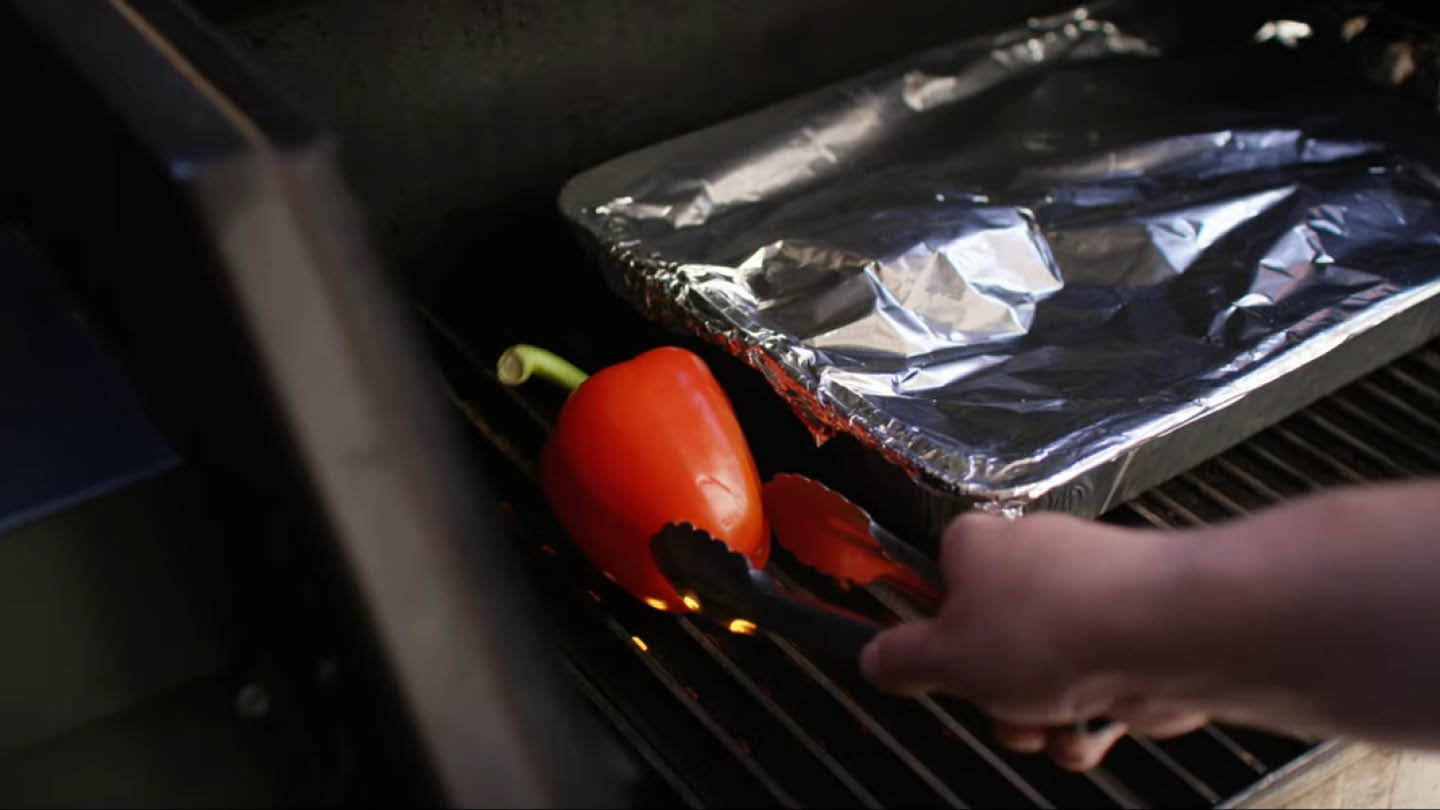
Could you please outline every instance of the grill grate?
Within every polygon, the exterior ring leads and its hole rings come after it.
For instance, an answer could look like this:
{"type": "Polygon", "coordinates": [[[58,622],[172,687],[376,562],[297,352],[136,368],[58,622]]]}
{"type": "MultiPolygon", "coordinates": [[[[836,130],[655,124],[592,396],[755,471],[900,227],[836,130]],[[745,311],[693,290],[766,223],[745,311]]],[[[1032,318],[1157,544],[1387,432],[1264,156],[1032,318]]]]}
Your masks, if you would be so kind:
{"type": "MultiPolygon", "coordinates": [[[[1103,807],[1214,806],[1315,748],[1317,743],[1216,725],[1183,737],[1158,742],[1133,734],[1116,746],[1102,767],[1082,776],[1061,770],[1040,757],[1014,755],[989,741],[988,721],[972,707],[947,697],[903,699],[877,694],[852,674],[825,671],[791,643],[763,633],[745,637],[643,607],[603,578],[563,539],[533,481],[533,459],[549,427],[549,413],[497,384],[489,367],[468,354],[464,344],[431,319],[453,399],[473,424],[485,454],[505,467],[498,479],[511,530],[522,539],[525,560],[545,593],[546,617],[579,690],[648,768],[636,795],[638,803],[696,806],[1099,806],[1103,807]]],[[[1440,355],[1428,347],[1352,385],[1200,466],[1117,508],[1102,519],[1134,525],[1182,528],[1226,520],[1323,486],[1440,473],[1440,424],[1424,411],[1440,402],[1440,355]]],[[[787,584],[886,622],[916,614],[903,597],[881,586],[840,590],[777,548],[771,568],[787,584]]]]}

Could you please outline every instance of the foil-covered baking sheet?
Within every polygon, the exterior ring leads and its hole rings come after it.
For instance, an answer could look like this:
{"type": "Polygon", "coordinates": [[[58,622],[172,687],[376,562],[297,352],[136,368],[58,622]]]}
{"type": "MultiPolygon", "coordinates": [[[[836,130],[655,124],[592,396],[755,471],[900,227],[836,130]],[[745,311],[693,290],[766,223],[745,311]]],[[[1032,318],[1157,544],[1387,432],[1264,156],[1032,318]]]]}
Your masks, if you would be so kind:
{"type": "Polygon", "coordinates": [[[936,49],[861,77],[612,161],[576,177],[561,194],[561,208],[598,250],[614,287],[652,317],[720,343],[761,371],[820,437],[850,432],[942,495],[1013,512],[1050,507],[1090,515],[1219,451],[1312,399],[1431,337],[1440,326],[1440,152],[1433,110],[1376,78],[1349,46],[1357,24],[1337,33],[1290,20],[1238,41],[1161,43],[1082,8],[1003,33],[936,49]],[[1370,338],[1374,348],[1334,350],[1370,338]]]}

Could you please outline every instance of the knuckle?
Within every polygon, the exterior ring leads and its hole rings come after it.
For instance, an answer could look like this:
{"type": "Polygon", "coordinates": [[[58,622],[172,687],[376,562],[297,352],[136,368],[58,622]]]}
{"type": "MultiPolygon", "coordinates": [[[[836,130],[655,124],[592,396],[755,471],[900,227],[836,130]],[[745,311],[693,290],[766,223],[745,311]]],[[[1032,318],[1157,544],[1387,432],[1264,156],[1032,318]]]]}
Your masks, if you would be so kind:
{"type": "Polygon", "coordinates": [[[976,512],[960,514],[951,521],[942,536],[941,549],[941,558],[942,566],[948,569],[962,559],[971,546],[988,536],[996,525],[1003,525],[1004,519],[976,512]]]}
{"type": "Polygon", "coordinates": [[[970,511],[955,516],[951,521],[945,533],[946,538],[955,537],[964,537],[983,532],[993,523],[1005,519],[975,511],[970,511]]]}
{"type": "Polygon", "coordinates": [[[890,678],[893,667],[891,665],[893,640],[892,633],[884,632],[875,637],[866,648],[862,654],[862,667],[867,678],[880,686],[884,686],[890,678]]]}
{"type": "Polygon", "coordinates": [[[1093,528],[1095,524],[1072,515],[1053,512],[1039,512],[1028,516],[1020,521],[1023,527],[1038,536],[1060,536],[1067,532],[1081,531],[1093,528]]]}

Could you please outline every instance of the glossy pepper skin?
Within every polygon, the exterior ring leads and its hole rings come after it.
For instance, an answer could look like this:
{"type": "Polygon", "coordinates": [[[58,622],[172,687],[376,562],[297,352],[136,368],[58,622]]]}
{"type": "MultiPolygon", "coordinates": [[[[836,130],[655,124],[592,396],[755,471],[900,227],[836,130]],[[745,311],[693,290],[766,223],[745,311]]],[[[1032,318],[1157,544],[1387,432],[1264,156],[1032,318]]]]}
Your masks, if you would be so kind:
{"type": "Polygon", "coordinates": [[[747,443],[727,397],[699,356],[677,347],[661,347],[592,375],[570,395],[539,458],[541,483],[550,504],[571,537],[594,564],[632,594],[654,607],[674,612],[690,611],[655,565],[650,552],[650,538],[667,522],[688,522],[723,540],[757,567],[763,567],[769,556],[769,529],[764,516],[759,476],[747,443]]]}

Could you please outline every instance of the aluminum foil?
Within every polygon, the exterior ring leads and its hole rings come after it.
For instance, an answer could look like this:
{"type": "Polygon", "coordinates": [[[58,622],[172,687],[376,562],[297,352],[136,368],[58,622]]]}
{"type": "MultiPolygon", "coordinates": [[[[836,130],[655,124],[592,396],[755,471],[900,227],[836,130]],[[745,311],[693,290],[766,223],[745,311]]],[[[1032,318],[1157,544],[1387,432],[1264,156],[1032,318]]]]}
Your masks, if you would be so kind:
{"type": "MultiPolygon", "coordinates": [[[[1404,313],[1440,311],[1440,159],[1432,112],[1379,88],[1343,55],[1344,37],[1309,37],[1305,26],[1235,43],[1161,45],[1080,9],[1015,30],[930,51],[904,62],[605,164],[574,179],[561,194],[561,209],[600,251],[613,285],[652,317],[719,342],[760,370],[822,439],[838,430],[851,433],[940,492],[1018,512],[1036,505],[1090,514],[1219,450],[1285,413],[1246,413],[1234,407],[1255,393],[1302,382],[1316,395],[1386,359],[1373,351],[1324,367],[1331,380],[1294,374],[1339,347],[1404,313]],[[1158,441],[1186,429],[1187,442],[1158,441]]],[[[1431,320],[1386,340],[1391,355],[1434,334],[1431,320]]],[[[1270,409],[1303,405],[1305,391],[1269,397],[1270,409]]]]}

